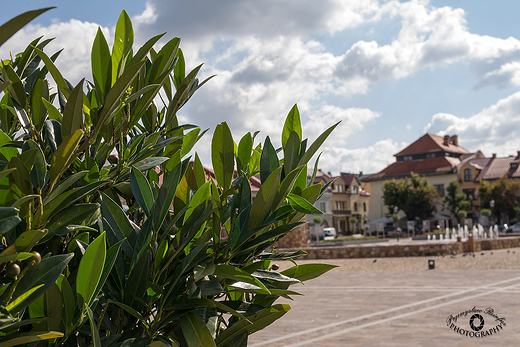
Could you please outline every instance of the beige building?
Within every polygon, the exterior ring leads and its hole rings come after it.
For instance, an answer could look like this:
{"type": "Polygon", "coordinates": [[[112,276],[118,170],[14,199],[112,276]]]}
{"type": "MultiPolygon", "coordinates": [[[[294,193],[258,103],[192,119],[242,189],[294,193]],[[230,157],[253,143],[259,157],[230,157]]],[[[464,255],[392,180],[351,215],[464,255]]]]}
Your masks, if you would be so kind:
{"type": "MultiPolygon", "coordinates": [[[[393,179],[398,179],[410,176],[411,171],[423,177],[425,177],[437,190],[441,198],[444,196],[445,188],[451,180],[457,180],[458,166],[466,159],[475,155],[458,145],[458,139],[457,135],[449,136],[441,136],[430,134],[426,134],[395,155],[396,161],[378,173],[364,178],[363,181],[370,184],[370,192],[371,196],[368,217],[370,222],[389,215],[388,207],[385,206],[383,196],[383,186],[386,181],[393,179]]],[[[437,213],[451,218],[448,211],[443,209],[442,202],[437,205],[437,213]]],[[[374,224],[371,229],[375,229],[374,224]]]]}

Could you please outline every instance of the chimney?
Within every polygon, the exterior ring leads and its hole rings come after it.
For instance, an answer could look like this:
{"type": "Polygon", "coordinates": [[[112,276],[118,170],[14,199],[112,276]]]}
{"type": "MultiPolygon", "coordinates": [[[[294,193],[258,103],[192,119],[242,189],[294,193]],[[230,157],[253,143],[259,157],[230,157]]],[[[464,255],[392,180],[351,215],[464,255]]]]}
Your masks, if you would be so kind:
{"type": "Polygon", "coordinates": [[[451,141],[453,145],[458,146],[458,137],[457,135],[453,135],[451,138],[451,141]]]}
{"type": "Polygon", "coordinates": [[[515,159],[520,159],[520,151],[517,151],[517,155],[515,159]]]}
{"type": "Polygon", "coordinates": [[[495,159],[496,157],[496,153],[493,153],[492,155],[492,159],[495,159]]]}
{"type": "Polygon", "coordinates": [[[449,144],[450,137],[449,135],[445,135],[444,138],[443,144],[446,146],[450,145],[449,144]]]}
{"type": "Polygon", "coordinates": [[[363,174],[363,172],[361,170],[359,173],[359,176],[362,176],[363,174]]]}

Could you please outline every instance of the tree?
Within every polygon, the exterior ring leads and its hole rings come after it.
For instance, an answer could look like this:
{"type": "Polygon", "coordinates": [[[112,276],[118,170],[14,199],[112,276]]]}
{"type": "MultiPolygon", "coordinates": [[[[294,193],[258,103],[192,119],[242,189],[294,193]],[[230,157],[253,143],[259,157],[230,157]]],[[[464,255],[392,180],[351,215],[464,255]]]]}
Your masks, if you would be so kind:
{"type": "Polygon", "coordinates": [[[467,212],[464,210],[459,210],[457,213],[457,217],[461,225],[462,224],[463,226],[464,222],[464,221],[467,216],[467,212]]]}
{"type": "Polygon", "coordinates": [[[398,180],[393,179],[385,182],[383,186],[383,196],[385,204],[389,210],[389,214],[394,214],[394,207],[396,207],[404,212],[409,220],[413,220],[417,217],[421,219],[428,219],[436,211],[436,207],[439,197],[437,192],[431,184],[424,178],[419,177],[416,173],[411,172],[410,177],[398,180]]]}
{"type": "Polygon", "coordinates": [[[484,180],[480,181],[478,188],[478,193],[480,197],[483,207],[490,208],[490,201],[495,200],[494,210],[495,218],[501,223],[507,222],[503,219],[517,215],[515,209],[518,203],[518,192],[520,189],[520,183],[505,176],[504,176],[492,184],[484,180]]]}
{"type": "MultiPolygon", "coordinates": [[[[280,296],[289,297],[296,294],[289,286],[318,276],[334,267],[326,264],[304,264],[279,272],[271,265],[271,260],[292,260],[306,252],[274,253],[267,249],[301,224],[305,214],[321,214],[313,205],[329,185],[306,183],[307,164],[337,124],[329,128],[309,146],[302,136],[299,112],[296,105],[290,110],[282,131],[282,150],[284,158],[279,157],[268,136],[263,144],[254,145],[255,136],[247,132],[236,145],[227,122],[217,125],[212,138],[211,151],[215,179],[207,180],[203,166],[197,154],[192,158],[186,156],[203,134],[197,126],[179,124],[176,113],[208,79],[199,83],[197,76],[200,66],[186,74],[179,38],[170,39],[157,53],[152,47],[162,35],[152,38],[139,49],[133,49],[133,30],[129,16],[123,11],[116,25],[114,45],[111,51],[100,29],[95,39],[92,51],[92,82],[81,80],[74,88],[62,75],[54,64],[57,54],[50,57],[42,50],[49,41],[38,38],[12,60],[2,60],[0,90],[4,94],[0,101],[0,234],[1,238],[0,276],[3,285],[0,289],[0,345],[93,346],[206,346],[247,345],[248,336],[281,318],[291,307],[286,304],[274,304],[280,296]],[[250,178],[259,174],[262,184],[254,203],[251,198],[250,178]],[[165,105],[161,109],[153,101],[159,92],[164,93],[165,105]],[[57,93],[51,93],[47,76],[49,72],[57,86],[57,93]]],[[[24,13],[0,27],[0,45],[25,24],[48,9],[24,13]]]]}
{"type": "Polygon", "coordinates": [[[453,180],[449,182],[449,183],[446,189],[446,194],[443,200],[444,204],[453,216],[457,217],[459,211],[469,207],[471,207],[471,203],[467,199],[465,194],[459,192],[459,185],[457,181],[453,180]]]}

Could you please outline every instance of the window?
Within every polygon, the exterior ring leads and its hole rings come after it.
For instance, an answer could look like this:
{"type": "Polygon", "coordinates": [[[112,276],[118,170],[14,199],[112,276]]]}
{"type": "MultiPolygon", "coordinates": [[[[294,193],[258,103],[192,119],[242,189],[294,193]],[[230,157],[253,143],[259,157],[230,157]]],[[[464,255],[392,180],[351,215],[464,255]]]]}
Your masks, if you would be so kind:
{"type": "Polygon", "coordinates": [[[427,153],[426,156],[427,160],[429,158],[435,158],[435,153],[427,153]]]}
{"type": "Polygon", "coordinates": [[[464,181],[467,182],[472,181],[472,175],[471,168],[470,170],[469,168],[464,170],[464,181]]]}
{"type": "Polygon", "coordinates": [[[344,210],[344,206],[345,202],[341,201],[337,201],[336,200],[335,205],[336,210],[344,210]]]}
{"type": "Polygon", "coordinates": [[[320,202],[320,210],[324,213],[328,212],[326,210],[326,202],[320,202]]]}
{"type": "Polygon", "coordinates": [[[367,211],[366,206],[366,202],[363,202],[363,211],[366,212],[367,211]]]}
{"type": "Polygon", "coordinates": [[[357,202],[354,202],[354,211],[357,212],[358,210],[358,206],[357,202]]]}
{"type": "Polygon", "coordinates": [[[341,192],[340,193],[344,191],[344,187],[343,185],[339,185],[338,183],[337,188],[337,192],[341,192]]]}
{"type": "Polygon", "coordinates": [[[470,201],[474,198],[476,197],[476,190],[474,189],[463,189],[463,194],[465,194],[468,201],[470,201]]]}
{"type": "Polygon", "coordinates": [[[412,160],[412,156],[403,156],[403,161],[411,161],[412,160]]]}
{"type": "Polygon", "coordinates": [[[438,192],[440,197],[444,197],[445,195],[444,185],[440,184],[436,185],[435,186],[435,187],[437,191],[438,192]]]}
{"type": "Polygon", "coordinates": [[[518,163],[511,163],[511,168],[517,168],[518,167],[518,163]]]}
{"type": "Polygon", "coordinates": [[[352,186],[351,189],[351,193],[354,194],[358,194],[358,186],[352,186]]]}

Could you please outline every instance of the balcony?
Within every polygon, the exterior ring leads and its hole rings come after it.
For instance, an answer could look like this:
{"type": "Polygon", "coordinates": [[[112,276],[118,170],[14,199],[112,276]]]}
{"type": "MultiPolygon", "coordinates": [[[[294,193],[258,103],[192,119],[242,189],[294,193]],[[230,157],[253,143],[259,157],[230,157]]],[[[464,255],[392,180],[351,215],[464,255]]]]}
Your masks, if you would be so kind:
{"type": "Polygon", "coordinates": [[[335,216],[350,216],[351,214],[351,210],[341,209],[339,210],[332,210],[332,214],[335,216]]]}

